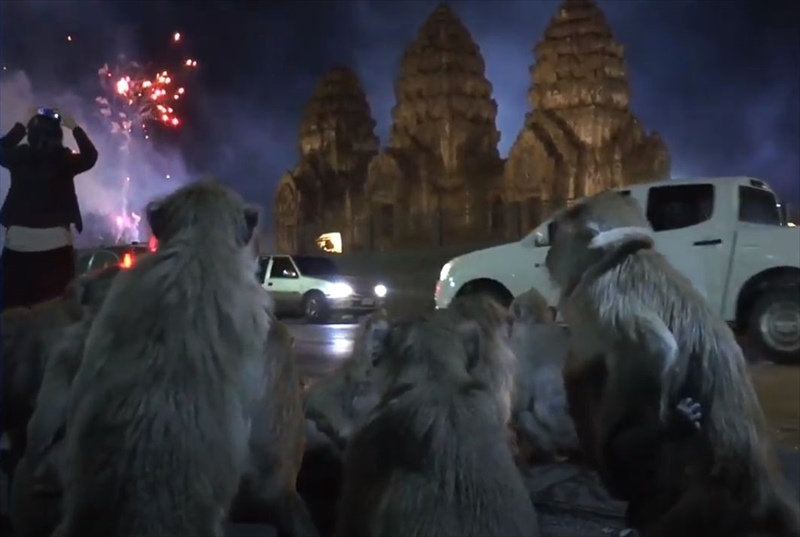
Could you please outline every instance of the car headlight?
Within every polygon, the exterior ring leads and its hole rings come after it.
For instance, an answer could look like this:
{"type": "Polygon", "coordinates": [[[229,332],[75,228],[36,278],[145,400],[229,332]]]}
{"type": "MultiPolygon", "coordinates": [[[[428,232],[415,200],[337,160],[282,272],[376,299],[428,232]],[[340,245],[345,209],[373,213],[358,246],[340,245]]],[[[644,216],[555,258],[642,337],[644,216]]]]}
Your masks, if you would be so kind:
{"type": "Polygon", "coordinates": [[[377,297],[381,298],[385,297],[388,291],[386,286],[382,284],[379,284],[374,287],[374,292],[377,297]]]}
{"type": "Polygon", "coordinates": [[[446,262],[441,269],[439,278],[440,280],[444,280],[447,278],[452,267],[452,262],[446,262]]]}
{"type": "Polygon", "coordinates": [[[344,298],[350,296],[354,293],[353,288],[349,285],[343,282],[338,282],[330,285],[326,290],[326,295],[332,298],[344,298]]]}

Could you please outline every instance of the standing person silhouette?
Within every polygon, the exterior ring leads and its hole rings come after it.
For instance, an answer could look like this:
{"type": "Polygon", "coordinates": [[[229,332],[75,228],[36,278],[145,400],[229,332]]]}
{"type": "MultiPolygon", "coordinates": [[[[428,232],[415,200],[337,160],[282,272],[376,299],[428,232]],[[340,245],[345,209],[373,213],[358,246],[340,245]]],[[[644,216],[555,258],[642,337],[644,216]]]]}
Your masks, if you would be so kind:
{"type": "Polygon", "coordinates": [[[0,141],[0,165],[10,170],[11,184],[0,213],[0,223],[6,230],[5,242],[0,261],[2,268],[2,309],[23,306],[30,306],[62,294],[75,275],[75,263],[71,225],[80,233],[82,229],[82,219],[74,184],[74,176],[92,169],[99,155],[85,132],[71,117],[50,109],[40,109],[29,121],[27,128],[18,122],[0,141]],[[71,129],[79,150],[76,154],[64,146],[62,126],[71,129]],[[28,143],[19,145],[27,133],[28,143]]]}

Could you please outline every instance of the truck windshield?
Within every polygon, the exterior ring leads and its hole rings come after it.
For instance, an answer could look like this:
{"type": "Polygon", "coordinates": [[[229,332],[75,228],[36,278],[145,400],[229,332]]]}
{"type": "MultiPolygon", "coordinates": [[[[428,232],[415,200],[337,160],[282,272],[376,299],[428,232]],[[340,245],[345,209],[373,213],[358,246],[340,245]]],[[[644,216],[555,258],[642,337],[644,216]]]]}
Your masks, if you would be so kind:
{"type": "Polygon", "coordinates": [[[743,186],[739,186],[739,221],[744,222],[767,225],[781,226],[783,223],[780,206],[774,194],[768,190],[758,188],[743,186]]]}
{"type": "Polygon", "coordinates": [[[334,261],[325,257],[307,256],[294,256],[293,259],[301,274],[308,276],[323,276],[338,275],[339,271],[338,267],[334,261]]]}

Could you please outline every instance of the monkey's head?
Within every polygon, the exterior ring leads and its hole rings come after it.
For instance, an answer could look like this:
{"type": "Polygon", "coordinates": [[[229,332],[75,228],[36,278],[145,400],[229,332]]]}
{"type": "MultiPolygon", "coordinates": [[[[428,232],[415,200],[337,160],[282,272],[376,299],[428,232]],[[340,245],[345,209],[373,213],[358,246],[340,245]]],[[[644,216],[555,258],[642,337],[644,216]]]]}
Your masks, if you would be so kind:
{"type": "Polygon", "coordinates": [[[652,229],[643,212],[632,198],[624,196],[615,191],[604,191],[581,201],[573,207],[563,210],[554,217],[548,228],[550,246],[545,263],[552,280],[562,291],[573,286],[590,267],[602,259],[607,253],[632,242],[645,243],[649,246],[653,245],[652,229]]]}
{"type": "Polygon", "coordinates": [[[238,248],[244,248],[250,244],[258,223],[259,214],[257,209],[246,205],[240,195],[228,187],[212,180],[203,180],[180,188],[162,199],[150,202],[146,208],[146,217],[153,236],[158,240],[159,244],[167,244],[177,236],[190,234],[203,240],[209,247],[230,244],[238,248]]]}
{"type": "Polygon", "coordinates": [[[455,298],[443,314],[452,318],[452,322],[461,336],[469,357],[473,358],[470,370],[473,377],[487,385],[492,393],[497,395],[503,419],[507,421],[510,416],[511,401],[514,396],[515,378],[517,371],[517,357],[513,350],[513,333],[515,319],[511,312],[492,299],[482,295],[468,295],[455,298]]]}

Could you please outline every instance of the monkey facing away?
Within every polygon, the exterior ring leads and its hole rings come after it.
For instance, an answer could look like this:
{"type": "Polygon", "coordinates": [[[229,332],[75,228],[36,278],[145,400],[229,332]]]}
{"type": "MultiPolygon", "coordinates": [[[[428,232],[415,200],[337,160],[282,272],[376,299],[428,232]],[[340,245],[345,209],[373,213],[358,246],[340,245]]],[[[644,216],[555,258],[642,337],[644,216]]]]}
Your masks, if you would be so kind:
{"type": "Polygon", "coordinates": [[[66,426],[63,519],[53,535],[60,537],[183,535],[218,536],[247,466],[251,426],[250,408],[263,394],[272,304],[253,276],[254,259],[248,246],[259,218],[256,211],[246,207],[239,195],[219,183],[204,181],[185,186],[146,207],[146,217],[160,248],[117,276],[89,332],[82,363],[72,385],[66,426]]]}
{"type": "MultiPolygon", "coordinates": [[[[654,418],[665,422],[679,401],[689,397],[702,408],[701,433],[690,438],[690,449],[679,448],[676,457],[692,471],[664,477],[674,481],[660,484],[667,489],[677,488],[672,508],[658,519],[642,523],[647,537],[682,535],[795,535],[797,519],[782,492],[783,487],[766,454],[763,415],[747,372],[745,360],[730,328],[713,312],[692,285],[655,250],[652,229],[635,201],[610,190],[591,197],[557,215],[550,227],[551,245],[546,261],[548,271],[561,292],[560,311],[572,334],[569,363],[565,365],[565,381],[568,391],[577,384],[569,375],[587,374],[597,382],[586,392],[600,400],[596,422],[587,428],[576,422],[576,428],[592,430],[589,451],[597,454],[602,468],[602,453],[612,431],[619,435],[619,426],[642,400],[637,380],[656,377],[659,388],[649,395],[654,418]],[[617,352],[621,345],[634,351],[617,352]]],[[[666,445],[655,451],[657,457],[671,457],[674,452],[666,445]]]]}
{"type": "Polygon", "coordinates": [[[486,336],[493,329],[493,338],[507,338],[507,326],[489,327],[487,320],[465,319],[448,309],[426,317],[393,325],[388,333],[375,332],[376,364],[386,388],[380,403],[349,441],[345,452],[343,489],[336,535],[361,537],[409,535],[446,536],[490,536],[539,535],[537,516],[522,478],[515,465],[506,434],[510,395],[499,391],[499,387],[511,388],[503,372],[490,371],[491,367],[503,367],[502,361],[489,355],[499,344],[486,336]]]}
{"type": "Polygon", "coordinates": [[[316,536],[318,532],[304,503],[297,493],[295,488],[303,457],[305,440],[305,424],[301,388],[295,363],[293,337],[286,326],[274,318],[270,327],[265,378],[266,386],[260,397],[251,404],[249,415],[251,419],[248,462],[229,516],[230,520],[237,523],[271,523],[276,527],[280,536],[316,536]]]}
{"type": "Polygon", "coordinates": [[[375,331],[384,332],[388,330],[388,317],[383,309],[361,319],[356,331],[352,355],[329,375],[311,384],[304,394],[305,416],[313,422],[320,431],[333,441],[336,446],[343,448],[351,433],[357,426],[378,403],[380,396],[371,375],[375,350],[372,347],[375,331]]]}
{"type": "Polygon", "coordinates": [[[574,426],[567,409],[562,372],[569,344],[569,333],[567,329],[554,323],[555,316],[544,297],[534,288],[515,298],[510,307],[513,318],[511,345],[518,360],[517,386],[512,420],[520,450],[529,454],[529,459],[535,462],[550,462],[562,457],[577,458],[581,452],[574,426]]]}
{"type": "Polygon", "coordinates": [[[3,357],[2,400],[0,404],[0,419],[2,423],[2,431],[8,435],[10,446],[8,458],[3,462],[10,476],[25,449],[26,441],[26,428],[32,413],[45,368],[45,360],[56,340],[58,330],[79,320],[83,314],[74,281],[61,297],[45,301],[32,307],[21,307],[5,310],[0,318],[2,329],[2,349],[3,357]]]}
{"type": "Polygon", "coordinates": [[[22,537],[49,536],[57,524],[61,513],[63,440],[70,387],[81,362],[85,342],[94,317],[102,304],[113,280],[120,270],[119,266],[111,266],[79,277],[71,284],[83,310],[82,319],[72,324],[55,330],[56,336],[46,358],[44,372],[33,413],[27,427],[27,443],[23,457],[20,461],[12,485],[12,515],[16,535],[22,537]]]}

